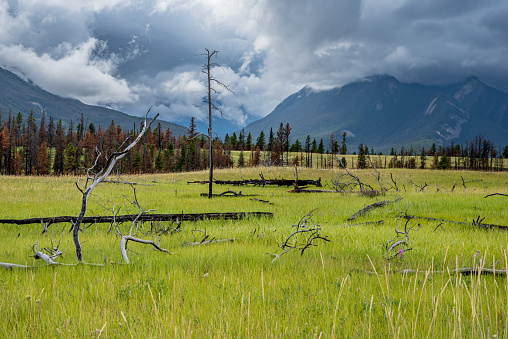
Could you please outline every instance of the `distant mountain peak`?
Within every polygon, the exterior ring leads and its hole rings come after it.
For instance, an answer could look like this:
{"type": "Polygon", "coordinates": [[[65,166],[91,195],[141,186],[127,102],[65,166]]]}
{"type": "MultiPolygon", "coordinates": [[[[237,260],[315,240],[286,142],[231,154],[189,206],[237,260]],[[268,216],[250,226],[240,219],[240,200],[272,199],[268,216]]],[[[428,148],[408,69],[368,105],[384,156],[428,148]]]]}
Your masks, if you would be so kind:
{"type": "Polygon", "coordinates": [[[245,127],[245,131],[256,135],[271,128],[277,129],[280,123],[289,123],[292,128],[291,140],[304,140],[308,134],[313,138],[327,140],[332,132],[337,136],[346,131],[350,153],[357,150],[358,145],[362,143],[383,152],[395,148],[411,146],[415,149],[428,148],[434,143],[438,144],[461,143],[473,140],[479,134],[483,134],[496,145],[506,145],[508,141],[508,95],[484,84],[476,77],[470,77],[461,82],[444,86],[429,86],[421,84],[401,82],[391,75],[380,74],[367,77],[337,88],[316,91],[307,86],[291,95],[280,104],[267,116],[245,127]]]}

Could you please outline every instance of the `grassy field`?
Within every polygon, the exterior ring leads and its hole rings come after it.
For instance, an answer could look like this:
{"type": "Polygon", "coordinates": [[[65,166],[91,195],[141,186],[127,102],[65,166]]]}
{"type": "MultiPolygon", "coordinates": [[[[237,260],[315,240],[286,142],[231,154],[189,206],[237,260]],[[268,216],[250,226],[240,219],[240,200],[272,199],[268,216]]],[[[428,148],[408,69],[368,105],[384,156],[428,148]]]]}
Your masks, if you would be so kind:
{"type": "MultiPolygon", "coordinates": [[[[508,232],[495,229],[483,229],[477,226],[415,219],[409,222],[412,249],[388,261],[385,245],[396,236],[395,225],[402,229],[405,221],[400,218],[401,211],[414,215],[469,222],[480,217],[484,223],[508,225],[508,198],[501,196],[484,197],[493,192],[508,194],[508,173],[497,173],[391,169],[380,170],[382,184],[389,188],[391,173],[400,191],[390,190],[382,196],[370,197],[357,194],[293,194],[284,187],[241,187],[213,186],[216,194],[229,189],[270,201],[270,205],[244,197],[203,198],[199,196],[207,187],[186,181],[207,180],[207,172],[139,176],[128,178],[152,186],[136,186],[137,201],[146,209],[155,209],[157,213],[180,213],[266,211],[274,213],[274,218],[237,221],[182,222],[181,233],[161,235],[160,244],[171,251],[171,255],[155,251],[145,245],[129,243],[130,265],[111,264],[101,267],[87,265],[71,266],[47,266],[31,257],[33,245],[37,242],[39,250],[61,240],[60,249],[65,253],[59,262],[72,264],[76,262],[69,224],[53,225],[45,235],[40,225],[21,226],[0,225],[0,262],[41,266],[36,269],[0,270],[0,337],[96,338],[237,337],[321,337],[354,338],[377,337],[508,337],[508,277],[501,275],[455,275],[450,270],[462,267],[507,267],[508,232]],[[281,253],[279,246],[294,230],[300,218],[314,210],[310,225],[321,224],[321,233],[329,242],[316,240],[301,256],[300,251],[290,251],[274,261],[270,253],[281,253]],[[215,238],[235,238],[234,242],[182,247],[182,243],[201,240],[202,234],[200,230],[215,238]],[[351,222],[346,220],[362,208],[379,200],[393,200],[399,197],[400,201],[375,209],[351,222]],[[403,269],[419,270],[416,274],[392,273],[403,269]],[[383,224],[356,224],[382,220],[383,224]],[[426,186],[422,193],[414,184],[426,186]]],[[[73,177],[5,177],[0,177],[0,218],[21,218],[78,214],[81,202],[73,177]]],[[[91,225],[81,236],[84,261],[89,263],[122,262],[118,235],[108,232],[109,225],[91,225]]],[[[88,215],[112,214],[113,206],[119,214],[138,212],[132,205],[132,189],[126,185],[100,184],[90,199],[88,215]]],[[[293,178],[293,168],[256,168],[215,171],[215,178],[223,180],[258,178],[261,171],[265,178],[293,178]]],[[[341,170],[298,169],[299,178],[350,181],[341,170]]],[[[355,174],[375,188],[379,187],[371,170],[354,170],[355,174]]]]}

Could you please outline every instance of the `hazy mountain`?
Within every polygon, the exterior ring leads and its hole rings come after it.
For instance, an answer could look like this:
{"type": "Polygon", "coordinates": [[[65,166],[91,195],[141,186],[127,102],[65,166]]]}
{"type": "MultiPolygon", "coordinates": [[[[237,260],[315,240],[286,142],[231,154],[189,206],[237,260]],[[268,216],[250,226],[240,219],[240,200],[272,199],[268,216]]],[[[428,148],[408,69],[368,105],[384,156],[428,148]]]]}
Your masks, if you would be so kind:
{"type": "Polygon", "coordinates": [[[290,124],[292,128],[290,138],[293,143],[298,138],[302,143],[308,134],[318,141],[322,137],[327,149],[332,130],[340,143],[343,132],[347,133],[349,152],[357,151],[358,145],[362,143],[377,151],[387,151],[392,147],[396,148],[412,146],[416,149],[429,146],[433,143],[446,145],[471,141],[479,134],[486,136],[498,147],[508,144],[508,95],[484,84],[474,76],[460,83],[441,87],[402,83],[392,76],[380,75],[369,77],[332,90],[315,91],[307,87],[290,96],[282,102],[266,117],[250,124],[245,129],[246,134],[250,132],[255,140],[262,129],[267,137],[271,127],[275,134],[281,122],[290,124]]]}
{"type": "MultiPolygon", "coordinates": [[[[38,121],[42,115],[43,109],[46,113],[47,117],[52,116],[56,123],[61,118],[64,125],[68,125],[72,119],[75,127],[79,122],[83,113],[86,125],[93,123],[97,128],[100,124],[104,129],[110,126],[112,119],[116,125],[121,125],[122,129],[127,130],[131,130],[134,126],[139,127],[144,118],[131,116],[115,110],[97,106],[87,105],[77,100],[59,97],[44,90],[32,83],[21,78],[10,71],[0,68],[0,107],[2,114],[2,120],[6,119],[10,109],[14,117],[20,111],[25,117],[29,114],[30,110],[34,110],[34,115],[38,121]]],[[[172,131],[173,135],[186,134],[187,128],[182,126],[164,121],[160,121],[161,125],[164,130],[168,128],[172,131]]],[[[158,120],[151,125],[156,128],[158,120]]],[[[153,116],[157,113],[152,111],[149,115],[153,116]]]]}

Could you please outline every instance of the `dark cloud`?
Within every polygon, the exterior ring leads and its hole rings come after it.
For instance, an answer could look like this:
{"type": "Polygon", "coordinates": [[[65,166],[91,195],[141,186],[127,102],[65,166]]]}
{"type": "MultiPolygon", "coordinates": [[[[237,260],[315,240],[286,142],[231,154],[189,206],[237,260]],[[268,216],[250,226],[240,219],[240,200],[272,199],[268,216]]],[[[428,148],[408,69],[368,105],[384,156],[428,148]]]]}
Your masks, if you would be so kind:
{"type": "Polygon", "coordinates": [[[488,84],[508,93],[508,66],[505,61],[508,50],[508,4],[501,0],[432,0],[424,1],[402,0],[286,0],[272,1],[250,0],[157,0],[138,2],[126,0],[103,1],[55,0],[50,2],[39,0],[26,1],[0,0],[0,66],[18,68],[42,87],[61,95],[74,97],[89,103],[100,103],[112,106],[133,114],[143,114],[150,105],[169,121],[186,123],[191,116],[206,121],[206,112],[202,102],[205,78],[201,71],[204,47],[221,51],[215,61],[224,66],[214,70],[215,74],[235,91],[237,96],[223,90],[216,98],[223,104],[225,117],[239,126],[253,119],[266,115],[287,96],[307,85],[320,89],[334,87],[376,73],[391,74],[404,81],[432,84],[446,84],[475,75],[488,84]]]}

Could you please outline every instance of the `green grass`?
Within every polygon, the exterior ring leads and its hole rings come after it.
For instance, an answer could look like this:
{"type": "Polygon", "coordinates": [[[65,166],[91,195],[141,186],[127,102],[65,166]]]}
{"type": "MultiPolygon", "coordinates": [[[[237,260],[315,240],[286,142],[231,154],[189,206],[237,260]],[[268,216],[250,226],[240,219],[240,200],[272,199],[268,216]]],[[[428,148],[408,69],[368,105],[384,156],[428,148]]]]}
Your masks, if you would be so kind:
{"type": "MultiPolygon", "coordinates": [[[[508,281],[505,276],[429,274],[432,270],[448,270],[479,265],[475,252],[480,251],[484,266],[507,267],[508,232],[499,230],[485,230],[471,225],[443,224],[423,220],[411,221],[410,225],[421,223],[419,230],[411,233],[412,249],[401,259],[386,260],[384,245],[395,236],[395,222],[400,210],[417,215],[469,222],[481,215],[486,223],[508,225],[508,197],[483,197],[491,192],[508,193],[508,173],[494,173],[391,169],[381,171],[382,184],[387,187],[392,173],[400,189],[377,197],[335,194],[291,194],[286,187],[241,187],[213,186],[216,193],[231,189],[274,203],[269,205],[243,198],[203,198],[198,194],[207,191],[207,186],[185,183],[194,180],[207,180],[207,172],[138,176],[130,179],[154,185],[135,187],[140,205],[160,213],[263,211],[274,212],[274,218],[226,221],[183,222],[181,234],[161,236],[160,242],[172,255],[163,254],[143,245],[129,243],[131,265],[48,267],[30,257],[35,241],[41,249],[57,242],[63,229],[60,248],[65,255],[59,262],[76,263],[68,224],[50,226],[49,234],[41,234],[42,226],[0,225],[0,261],[40,266],[33,270],[0,270],[0,337],[83,337],[120,338],[160,337],[335,337],[339,338],[390,337],[508,337],[508,281]],[[273,264],[269,253],[281,253],[277,246],[293,231],[300,218],[314,209],[312,223],[320,224],[329,242],[318,242],[302,254],[295,252],[286,254],[273,264]],[[367,204],[400,196],[402,201],[371,211],[354,222],[385,220],[381,225],[350,225],[345,220],[367,204]],[[180,247],[182,243],[201,237],[194,229],[206,230],[212,238],[236,238],[235,242],[193,247],[180,247]],[[405,275],[388,272],[408,268],[421,270],[419,274],[405,275]],[[423,192],[417,192],[409,180],[419,185],[428,184],[423,192]],[[468,182],[463,188],[461,176],[468,182]]],[[[0,177],[0,218],[20,218],[79,214],[80,196],[73,177],[0,177]]],[[[109,225],[92,225],[80,236],[85,262],[103,263],[106,255],[107,261],[122,262],[118,237],[106,231],[109,225]]],[[[105,214],[104,207],[120,209],[120,214],[137,212],[124,199],[133,195],[130,187],[116,184],[100,184],[90,199],[88,215],[105,214]]],[[[215,178],[225,180],[256,178],[261,171],[265,178],[293,178],[293,168],[258,168],[215,171],[215,178]]],[[[329,180],[343,174],[340,170],[299,169],[299,178],[329,180]]],[[[378,187],[371,170],[354,172],[374,187],[378,187]]]]}

